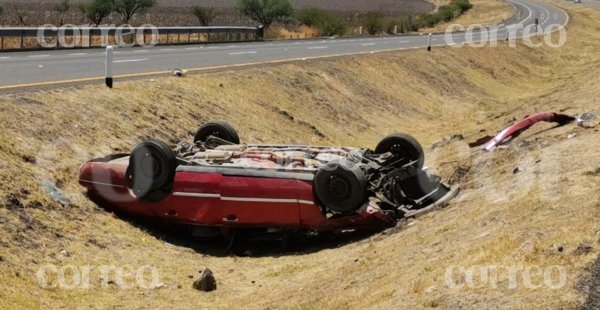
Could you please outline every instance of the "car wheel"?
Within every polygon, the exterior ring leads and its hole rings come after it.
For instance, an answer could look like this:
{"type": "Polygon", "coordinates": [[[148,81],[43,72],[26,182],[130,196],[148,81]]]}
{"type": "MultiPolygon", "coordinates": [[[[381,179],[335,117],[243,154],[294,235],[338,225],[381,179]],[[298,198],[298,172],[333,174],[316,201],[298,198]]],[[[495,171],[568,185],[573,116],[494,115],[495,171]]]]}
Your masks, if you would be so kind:
{"type": "Polygon", "coordinates": [[[380,141],[375,150],[375,154],[381,154],[389,152],[396,155],[409,159],[411,161],[417,161],[417,168],[422,170],[425,160],[424,150],[418,141],[410,135],[402,133],[395,133],[386,137],[380,141]]]}
{"type": "Polygon", "coordinates": [[[332,161],[323,166],[317,171],[314,182],[314,190],[317,198],[323,206],[333,213],[344,214],[353,212],[360,208],[366,199],[367,192],[367,179],[359,165],[342,161],[332,161]]]}
{"type": "Polygon", "coordinates": [[[234,144],[239,144],[240,140],[238,135],[236,131],[232,126],[225,122],[210,122],[201,126],[197,131],[194,138],[194,143],[201,142],[206,142],[209,137],[212,136],[225,140],[234,144]]]}
{"type": "Polygon", "coordinates": [[[138,144],[132,150],[126,175],[127,185],[132,191],[135,197],[143,201],[150,202],[157,202],[167,197],[173,184],[177,162],[176,156],[169,146],[160,141],[154,140],[149,140],[138,144]]]}

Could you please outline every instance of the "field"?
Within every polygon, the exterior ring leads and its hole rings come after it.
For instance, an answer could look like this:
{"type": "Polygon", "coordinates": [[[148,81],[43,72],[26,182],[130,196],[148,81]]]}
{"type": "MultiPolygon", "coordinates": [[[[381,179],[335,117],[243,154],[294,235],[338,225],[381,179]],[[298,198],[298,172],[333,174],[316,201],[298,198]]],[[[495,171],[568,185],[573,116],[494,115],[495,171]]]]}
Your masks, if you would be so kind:
{"type": "MultiPolygon", "coordinates": [[[[0,95],[1,140],[0,157],[0,308],[207,308],[288,308],[292,309],[403,308],[467,308],[571,309],[586,304],[592,309],[597,297],[600,218],[600,162],[599,129],[584,129],[571,125],[554,129],[551,124],[538,124],[502,149],[489,153],[467,147],[467,143],[496,132],[507,124],[538,111],[558,111],[572,115],[591,110],[598,113],[597,95],[600,85],[596,72],[600,69],[600,13],[561,1],[550,1],[571,13],[567,44],[562,48],[531,48],[519,43],[515,49],[500,41],[497,48],[435,48],[431,53],[421,50],[344,57],[173,78],[166,77],[149,80],[117,81],[115,90],[93,85],[0,95]],[[428,167],[462,188],[461,194],[448,206],[378,234],[352,242],[341,240],[291,252],[247,252],[243,255],[215,255],[221,249],[213,244],[186,239],[151,225],[120,218],[87,200],[77,182],[77,169],[83,161],[110,152],[127,152],[138,140],[153,136],[171,143],[191,139],[193,130],[201,123],[219,118],[234,124],[245,142],[334,144],[373,147],[383,135],[401,130],[414,134],[426,147],[428,167]],[[137,288],[121,289],[112,281],[103,289],[97,271],[90,275],[91,288],[41,289],[35,277],[40,267],[47,264],[77,266],[154,266],[160,273],[161,284],[151,289],[137,288]],[[497,286],[466,287],[460,277],[454,277],[462,287],[450,288],[445,280],[447,268],[453,266],[537,266],[544,269],[557,265],[566,271],[565,285],[556,290],[544,284],[537,288],[511,287],[507,272],[499,272],[497,286]],[[209,294],[192,290],[192,282],[204,266],[214,270],[219,289],[209,294]]],[[[535,275],[534,284],[544,283],[540,275],[535,275]]]]}

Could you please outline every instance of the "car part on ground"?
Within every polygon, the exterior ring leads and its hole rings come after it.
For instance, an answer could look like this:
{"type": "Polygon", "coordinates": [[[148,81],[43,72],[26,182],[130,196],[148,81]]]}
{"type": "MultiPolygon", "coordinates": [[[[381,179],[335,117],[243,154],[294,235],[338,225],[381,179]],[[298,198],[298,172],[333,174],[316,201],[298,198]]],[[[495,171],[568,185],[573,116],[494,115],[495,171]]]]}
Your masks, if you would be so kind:
{"type": "Polygon", "coordinates": [[[597,115],[590,112],[586,112],[577,117],[577,123],[579,127],[586,128],[593,128],[599,125],[600,123],[600,119],[597,115]]]}
{"type": "Polygon", "coordinates": [[[522,120],[515,123],[502,131],[484,145],[484,150],[489,151],[493,150],[498,145],[504,142],[509,138],[514,138],[520,135],[524,131],[535,124],[541,121],[558,123],[558,126],[562,126],[575,121],[574,117],[562,114],[550,112],[545,112],[532,115],[527,117],[522,120]]]}
{"type": "Polygon", "coordinates": [[[173,150],[162,142],[154,140],[144,141],[133,148],[131,155],[121,154],[93,160],[83,165],[80,170],[80,183],[88,189],[89,196],[96,201],[136,215],[162,218],[172,222],[227,229],[254,227],[290,229],[309,229],[320,231],[361,228],[379,228],[394,224],[398,219],[424,212],[445,203],[456,195],[459,189],[442,184],[439,177],[431,176],[423,169],[424,151],[415,138],[406,134],[395,134],[385,137],[377,146],[375,151],[362,148],[324,146],[239,144],[239,135],[228,123],[212,122],[199,127],[192,143],[181,142],[173,150]]]}

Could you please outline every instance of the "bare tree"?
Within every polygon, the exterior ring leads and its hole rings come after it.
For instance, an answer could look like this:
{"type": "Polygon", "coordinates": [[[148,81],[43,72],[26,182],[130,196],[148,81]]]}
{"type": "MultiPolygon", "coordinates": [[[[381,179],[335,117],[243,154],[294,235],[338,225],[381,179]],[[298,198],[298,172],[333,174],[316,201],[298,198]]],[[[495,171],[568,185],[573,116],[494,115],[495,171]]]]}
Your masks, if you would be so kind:
{"type": "Polygon", "coordinates": [[[7,11],[7,13],[14,16],[18,25],[25,26],[27,18],[27,11],[18,6],[20,5],[13,3],[11,3],[6,5],[7,11]]]}
{"type": "Polygon", "coordinates": [[[59,13],[59,24],[62,25],[64,24],[64,18],[67,12],[71,9],[71,5],[70,0],[63,0],[53,8],[59,13]]]}

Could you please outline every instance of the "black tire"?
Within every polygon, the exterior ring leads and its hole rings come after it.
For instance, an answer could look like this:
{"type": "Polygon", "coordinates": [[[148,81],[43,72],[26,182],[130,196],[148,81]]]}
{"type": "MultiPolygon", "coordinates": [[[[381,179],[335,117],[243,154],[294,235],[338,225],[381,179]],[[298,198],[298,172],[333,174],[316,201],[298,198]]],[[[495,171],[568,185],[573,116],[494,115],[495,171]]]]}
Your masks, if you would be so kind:
{"type": "Polygon", "coordinates": [[[314,190],[317,198],[323,207],[336,214],[345,214],[354,212],[362,206],[366,199],[367,193],[367,178],[357,164],[348,164],[342,161],[332,161],[322,167],[317,171],[314,182],[314,190]]]}
{"type": "Polygon", "coordinates": [[[131,189],[135,197],[143,201],[150,202],[157,202],[167,197],[173,184],[177,163],[176,156],[169,146],[160,141],[154,140],[148,140],[138,144],[132,150],[126,175],[128,187],[131,189]]]}
{"type": "Polygon", "coordinates": [[[201,142],[206,142],[209,137],[212,136],[220,138],[234,144],[240,144],[240,139],[236,131],[232,126],[225,122],[216,121],[218,122],[210,122],[203,125],[198,129],[194,137],[194,143],[201,142]]]}
{"type": "Polygon", "coordinates": [[[425,162],[425,156],[423,148],[417,140],[410,135],[402,133],[395,133],[386,137],[380,141],[375,150],[376,155],[390,152],[395,155],[406,158],[411,161],[417,161],[417,168],[422,169],[425,162]]]}

